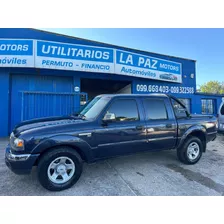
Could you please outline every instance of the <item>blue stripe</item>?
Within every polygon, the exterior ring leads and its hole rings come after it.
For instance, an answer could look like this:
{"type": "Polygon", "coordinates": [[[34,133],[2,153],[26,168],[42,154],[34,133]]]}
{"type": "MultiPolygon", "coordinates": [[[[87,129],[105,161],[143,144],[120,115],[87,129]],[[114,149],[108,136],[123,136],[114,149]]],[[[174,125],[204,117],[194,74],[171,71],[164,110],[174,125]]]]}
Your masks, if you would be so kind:
{"type": "Polygon", "coordinates": [[[94,47],[90,46],[73,45],[69,44],[63,44],[51,42],[41,41],[37,41],[37,56],[47,57],[56,58],[72,59],[79,60],[91,61],[100,62],[108,62],[112,63],[114,62],[113,55],[113,49],[103,48],[94,47]]]}
{"type": "Polygon", "coordinates": [[[137,67],[138,68],[151,69],[157,71],[175,73],[173,74],[181,75],[181,64],[179,63],[174,62],[156,58],[144,55],[140,55],[129,52],[128,52],[117,50],[116,53],[116,64],[121,64],[129,66],[137,67]]]}
{"type": "Polygon", "coordinates": [[[0,55],[20,55],[29,56],[33,56],[33,40],[12,40],[0,39],[0,55]]]}

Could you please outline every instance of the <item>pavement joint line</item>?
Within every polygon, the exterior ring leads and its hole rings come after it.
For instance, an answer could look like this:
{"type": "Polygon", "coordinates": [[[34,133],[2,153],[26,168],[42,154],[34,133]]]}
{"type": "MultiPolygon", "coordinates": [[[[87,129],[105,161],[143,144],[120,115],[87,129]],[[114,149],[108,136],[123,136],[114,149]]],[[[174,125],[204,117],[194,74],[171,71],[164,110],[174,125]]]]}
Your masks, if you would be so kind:
{"type": "MultiPolygon", "coordinates": [[[[104,191],[104,187],[98,191],[95,191],[95,186],[92,185],[84,186],[86,182],[82,180],[81,184],[73,189],[59,193],[53,195],[121,195],[123,196],[130,195],[134,196],[155,195],[192,195],[215,195],[224,196],[224,181],[222,172],[224,165],[224,136],[219,136],[215,142],[208,143],[208,151],[203,157],[203,161],[199,163],[194,167],[186,166],[176,160],[167,161],[166,156],[163,160],[163,155],[159,156],[151,156],[151,152],[145,152],[150,154],[150,163],[156,166],[155,170],[161,177],[163,188],[159,189],[157,184],[156,179],[151,180],[149,176],[139,177],[140,174],[145,174],[143,171],[144,167],[141,162],[137,162],[140,167],[125,167],[123,158],[117,159],[112,158],[104,161],[104,165],[100,165],[102,162],[95,162],[89,165],[94,165],[93,169],[96,169],[97,173],[106,167],[106,174],[102,180],[102,184],[104,182],[104,178],[108,178],[109,182],[106,181],[106,185],[102,185],[113,189],[108,193],[104,191]],[[171,182],[163,181],[168,178],[172,178],[171,182]],[[164,167],[169,170],[160,169],[164,167]],[[180,177],[183,181],[178,181],[180,177]],[[147,183],[152,186],[147,187],[147,183]]],[[[3,180],[0,184],[0,195],[52,195],[50,192],[41,190],[35,176],[36,174],[36,169],[31,178],[22,177],[17,179],[8,172],[6,172],[7,167],[5,166],[4,159],[5,148],[8,143],[8,139],[0,139],[0,173],[2,176],[3,180]]],[[[90,183],[95,176],[91,174],[86,173],[87,178],[89,178],[90,183]]],[[[170,151],[164,151],[164,155],[170,156],[170,151]]],[[[132,156],[128,155],[122,157],[128,157],[132,158],[132,156]]],[[[158,155],[161,153],[153,153],[153,155],[158,155]]],[[[99,181],[100,187],[101,185],[101,178],[99,181]]],[[[144,157],[142,152],[142,157],[144,157]]]]}
{"type": "Polygon", "coordinates": [[[110,164],[108,160],[106,160],[107,165],[108,163],[109,168],[113,169],[125,184],[128,188],[134,195],[134,196],[138,196],[139,195],[135,192],[134,188],[133,190],[132,188],[123,178],[115,167],[110,164]]]}

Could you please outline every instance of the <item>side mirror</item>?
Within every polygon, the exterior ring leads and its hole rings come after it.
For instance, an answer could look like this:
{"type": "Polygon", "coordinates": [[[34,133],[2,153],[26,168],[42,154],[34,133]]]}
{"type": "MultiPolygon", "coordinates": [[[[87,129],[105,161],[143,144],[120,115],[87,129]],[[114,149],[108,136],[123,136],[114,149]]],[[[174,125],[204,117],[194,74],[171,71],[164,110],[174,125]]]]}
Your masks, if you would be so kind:
{"type": "Polygon", "coordinates": [[[180,108],[177,109],[178,113],[182,114],[180,113],[186,113],[186,109],[180,108]]]}
{"type": "Polygon", "coordinates": [[[113,113],[106,113],[103,119],[103,121],[109,123],[107,122],[111,122],[115,120],[116,118],[115,114],[113,113]]]}

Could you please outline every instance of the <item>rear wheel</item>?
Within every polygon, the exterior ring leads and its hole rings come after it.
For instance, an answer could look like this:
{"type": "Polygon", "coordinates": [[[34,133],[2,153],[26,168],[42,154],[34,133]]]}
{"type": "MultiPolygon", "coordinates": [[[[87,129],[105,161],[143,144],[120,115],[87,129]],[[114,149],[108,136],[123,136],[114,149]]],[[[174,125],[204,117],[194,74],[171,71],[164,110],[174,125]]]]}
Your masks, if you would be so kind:
{"type": "Polygon", "coordinates": [[[68,188],[72,186],[77,182],[81,175],[82,171],[82,160],[80,156],[74,149],[67,147],[63,147],[61,148],[55,148],[43,155],[43,156],[40,160],[37,171],[38,173],[38,178],[42,186],[47,189],[53,191],[60,191],[68,188]]]}
{"type": "Polygon", "coordinates": [[[193,136],[188,138],[187,139],[181,147],[177,149],[177,156],[179,160],[185,164],[196,164],[200,159],[202,155],[203,149],[203,145],[200,139],[196,137],[193,136]]]}

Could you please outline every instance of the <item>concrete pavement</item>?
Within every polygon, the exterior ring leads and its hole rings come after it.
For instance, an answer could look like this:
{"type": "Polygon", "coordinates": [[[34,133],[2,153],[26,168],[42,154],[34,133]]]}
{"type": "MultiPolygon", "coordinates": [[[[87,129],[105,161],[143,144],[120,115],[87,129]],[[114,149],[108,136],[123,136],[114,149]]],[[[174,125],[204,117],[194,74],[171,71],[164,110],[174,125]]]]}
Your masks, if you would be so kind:
{"type": "Polygon", "coordinates": [[[4,149],[7,144],[7,139],[0,139],[0,195],[40,195],[44,196],[51,195],[114,195],[224,195],[224,136],[219,136],[214,142],[209,143],[207,151],[202,157],[200,161],[195,165],[190,166],[182,164],[177,160],[175,151],[151,152],[115,158],[89,165],[84,164],[84,168],[83,173],[79,181],[71,188],[67,190],[59,192],[51,192],[44,189],[38,182],[34,168],[31,175],[18,176],[10,171],[6,166],[4,162],[4,149]]]}

